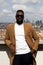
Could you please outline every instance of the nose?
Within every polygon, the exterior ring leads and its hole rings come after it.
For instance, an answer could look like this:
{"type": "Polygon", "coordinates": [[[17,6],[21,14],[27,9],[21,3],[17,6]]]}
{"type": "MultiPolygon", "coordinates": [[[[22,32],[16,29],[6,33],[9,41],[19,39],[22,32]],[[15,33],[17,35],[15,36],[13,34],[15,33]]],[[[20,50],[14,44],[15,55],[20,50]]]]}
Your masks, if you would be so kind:
{"type": "Polygon", "coordinates": [[[19,16],[19,19],[21,19],[21,16],[19,16]]]}

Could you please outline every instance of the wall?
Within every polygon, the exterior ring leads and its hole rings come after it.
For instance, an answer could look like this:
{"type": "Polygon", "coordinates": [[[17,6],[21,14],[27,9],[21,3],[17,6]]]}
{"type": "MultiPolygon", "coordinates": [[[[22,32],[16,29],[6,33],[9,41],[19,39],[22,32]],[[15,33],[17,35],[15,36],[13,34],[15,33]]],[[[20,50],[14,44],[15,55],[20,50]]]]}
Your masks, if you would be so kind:
{"type": "MultiPolygon", "coordinates": [[[[0,64],[3,65],[10,65],[9,54],[9,50],[7,46],[2,42],[0,42],[0,64]]],[[[37,65],[43,65],[43,40],[41,40],[40,43],[38,51],[36,58],[37,65]]]]}

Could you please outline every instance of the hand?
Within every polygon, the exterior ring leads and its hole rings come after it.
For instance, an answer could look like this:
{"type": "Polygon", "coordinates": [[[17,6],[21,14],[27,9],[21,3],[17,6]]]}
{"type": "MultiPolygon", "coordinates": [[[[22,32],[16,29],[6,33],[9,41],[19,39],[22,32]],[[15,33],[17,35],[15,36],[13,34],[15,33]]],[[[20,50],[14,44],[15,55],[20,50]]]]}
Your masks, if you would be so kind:
{"type": "Polygon", "coordinates": [[[33,49],[31,52],[32,54],[36,54],[37,52],[37,51],[33,49]]]}
{"type": "Polygon", "coordinates": [[[10,51],[11,53],[15,53],[15,47],[11,42],[10,47],[10,51]]]}

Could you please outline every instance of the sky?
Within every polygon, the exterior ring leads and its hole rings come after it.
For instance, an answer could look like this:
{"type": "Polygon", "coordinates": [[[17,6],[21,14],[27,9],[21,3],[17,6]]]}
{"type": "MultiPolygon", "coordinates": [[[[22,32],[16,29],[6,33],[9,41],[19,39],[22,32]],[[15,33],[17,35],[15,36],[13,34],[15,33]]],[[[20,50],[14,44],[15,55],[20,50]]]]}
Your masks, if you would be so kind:
{"type": "Polygon", "coordinates": [[[38,20],[42,20],[43,22],[43,0],[0,0],[0,23],[4,22],[3,23],[11,22],[15,22],[16,21],[15,14],[16,16],[16,12],[19,8],[20,9],[24,11],[24,18],[25,16],[24,20],[28,19],[28,20],[32,22],[34,19],[34,21],[38,20]]]}

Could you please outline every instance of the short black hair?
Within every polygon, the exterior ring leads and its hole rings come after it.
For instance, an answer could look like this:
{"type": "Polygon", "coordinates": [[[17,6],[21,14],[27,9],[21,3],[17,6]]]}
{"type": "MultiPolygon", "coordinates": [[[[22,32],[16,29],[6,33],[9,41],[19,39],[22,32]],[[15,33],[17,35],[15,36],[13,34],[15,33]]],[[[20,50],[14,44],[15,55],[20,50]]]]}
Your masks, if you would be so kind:
{"type": "Polygon", "coordinates": [[[18,12],[22,12],[24,16],[24,11],[22,10],[17,10],[16,14],[16,16],[18,12]]]}

